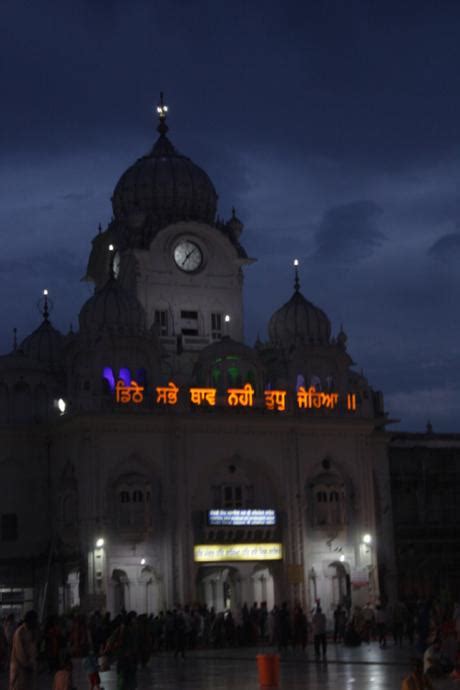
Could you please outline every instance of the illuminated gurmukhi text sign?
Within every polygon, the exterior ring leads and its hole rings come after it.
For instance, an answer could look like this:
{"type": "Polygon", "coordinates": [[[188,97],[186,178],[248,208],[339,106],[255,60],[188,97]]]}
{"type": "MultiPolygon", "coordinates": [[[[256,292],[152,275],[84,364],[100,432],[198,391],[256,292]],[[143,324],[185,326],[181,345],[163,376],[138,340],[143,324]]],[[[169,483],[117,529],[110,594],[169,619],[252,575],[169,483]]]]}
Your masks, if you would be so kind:
{"type": "Polygon", "coordinates": [[[194,562],[200,562],[244,561],[257,561],[282,560],[283,556],[281,543],[250,543],[246,544],[228,544],[220,545],[214,544],[194,546],[194,562]]]}
{"type": "MultiPolygon", "coordinates": [[[[313,386],[307,389],[300,386],[295,395],[296,404],[299,409],[316,410],[320,409],[333,410],[338,407],[340,399],[338,393],[317,391],[313,386]]],[[[115,385],[115,399],[117,403],[124,404],[130,403],[139,404],[144,401],[144,387],[133,380],[129,384],[120,379],[115,385]]],[[[225,396],[227,405],[232,408],[241,407],[245,408],[254,406],[255,389],[250,384],[246,384],[241,388],[235,388],[227,389],[225,396]]],[[[189,401],[195,407],[205,406],[215,407],[217,398],[217,388],[191,387],[188,391],[189,401]]],[[[155,402],[161,406],[174,406],[178,404],[180,388],[170,380],[166,386],[159,386],[155,388],[155,402]]],[[[264,407],[268,410],[286,411],[287,390],[264,390],[264,407]]],[[[357,397],[355,393],[347,393],[345,401],[346,409],[353,412],[357,410],[357,397]]]]}
{"type": "Polygon", "coordinates": [[[208,523],[211,525],[230,525],[234,527],[253,525],[260,525],[264,526],[272,525],[276,525],[276,516],[274,510],[244,510],[239,508],[235,508],[231,510],[208,510],[208,523]]]}
{"type": "Polygon", "coordinates": [[[222,509],[214,509],[208,511],[208,521],[209,525],[216,526],[228,525],[229,526],[272,526],[276,524],[276,517],[274,509],[232,509],[228,510],[222,509]]]}

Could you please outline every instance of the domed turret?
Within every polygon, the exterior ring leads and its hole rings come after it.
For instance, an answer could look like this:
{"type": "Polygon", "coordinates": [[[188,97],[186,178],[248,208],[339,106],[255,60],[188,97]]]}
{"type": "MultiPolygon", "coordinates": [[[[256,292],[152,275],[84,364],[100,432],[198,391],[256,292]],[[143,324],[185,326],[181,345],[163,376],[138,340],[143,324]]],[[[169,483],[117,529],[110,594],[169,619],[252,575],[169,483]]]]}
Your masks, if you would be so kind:
{"type": "Polygon", "coordinates": [[[145,331],[146,321],[144,309],[136,297],[125,291],[113,276],[107,282],[102,289],[96,291],[94,295],[83,305],[79,315],[80,331],[88,333],[97,333],[107,330],[118,333],[129,334],[138,334],[145,331]]]}
{"type": "Polygon", "coordinates": [[[158,128],[160,135],[151,152],[137,161],[122,175],[115,188],[112,199],[114,214],[116,220],[125,220],[134,228],[148,219],[153,225],[161,227],[182,220],[204,222],[210,224],[214,222],[217,204],[217,193],[208,175],[188,158],[179,153],[166,135],[168,128],[165,122],[167,108],[161,99],[158,109],[160,121],[158,128]]]}
{"type": "Polygon", "coordinates": [[[236,215],[235,208],[232,208],[232,215],[230,219],[226,224],[226,227],[235,240],[239,240],[239,239],[244,227],[243,223],[240,220],[236,215]]]}
{"type": "Polygon", "coordinates": [[[54,366],[58,364],[62,353],[63,337],[61,333],[53,327],[49,320],[44,320],[40,326],[21,343],[20,348],[27,356],[41,362],[54,366]]]}
{"type": "Polygon", "coordinates": [[[328,344],[331,336],[331,326],[328,317],[322,310],[311,303],[301,294],[298,273],[298,260],[294,262],[295,268],[295,289],[291,299],[273,314],[270,320],[268,328],[270,341],[274,344],[287,348],[299,342],[305,344],[328,344]]]}
{"type": "Polygon", "coordinates": [[[239,358],[248,361],[258,362],[258,353],[252,348],[240,342],[234,340],[228,336],[224,336],[223,338],[212,343],[200,351],[198,362],[208,361],[213,361],[227,357],[239,358]]]}
{"type": "Polygon", "coordinates": [[[200,352],[195,368],[195,378],[200,385],[215,386],[219,392],[225,391],[227,387],[240,386],[249,383],[257,390],[261,388],[263,367],[258,354],[254,349],[242,343],[236,341],[225,335],[221,340],[215,342],[206,347],[200,352]]]}
{"type": "Polygon", "coordinates": [[[62,354],[63,336],[58,330],[53,327],[49,319],[49,315],[50,307],[48,299],[48,291],[44,289],[43,296],[43,320],[40,326],[22,341],[19,348],[26,356],[30,358],[48,365],[54,367],[58,364],[62,354]]]}

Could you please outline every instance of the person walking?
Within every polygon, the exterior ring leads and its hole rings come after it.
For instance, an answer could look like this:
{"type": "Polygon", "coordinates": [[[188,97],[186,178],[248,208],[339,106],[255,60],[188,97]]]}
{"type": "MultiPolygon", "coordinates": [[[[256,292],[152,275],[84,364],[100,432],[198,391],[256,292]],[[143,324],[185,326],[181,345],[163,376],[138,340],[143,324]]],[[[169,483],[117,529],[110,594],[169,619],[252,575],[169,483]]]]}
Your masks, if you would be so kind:
{"type": "Polygon", "coordinates": [[[382,649],[386,648],[387,644],[386,640],[387,630],[387,615],[386,610],[381,604],[376,607],[375,619],[377,631],[378,640],[380,648],[382,649]]]}
{"type": "Polygon", "coordinates": [[[174,612],[173,624],[174,636],[174,659],[177,659],[179,655],[183,661],[185,659],[186,641],[186,620],[182,608],[178,605],[174,612]]]}
{"type": "Polygon", "coordinates": [[[334,611],[334,638],[333,636],[334,643],[343,642],[344,637],[345,633],[346,623],[347,617],[345,609],[339,604],[334,611]]]}
{"type": "Polygon", "coordinates": [[[306,650],[308,639],[308,619],[299,603],[295,608],[293,620],[293,648],[295,649],[298,644],[304,653],[306,650]]]}
{"type": "Polygon", "coordinates": [[[9,690],[34,690],[37,667],[37,646],[38,616],[35,610],[31,610],[26,613],[23,624],[18,627],[13,636],[10,662],[9,685],[9,690]]]}
{"type": "Polygon", "coordinates": [[[312,618],[312,626],[314,641],[315,656],[318,661],[320,658],[320,652],[321,650],[323,660],[326,660],[327,645],[326,630],[326,617],[321,608],[322,607],[318,605],[312,618]]]}
{"type": "Polygon", "coordinates": [[[110,637],[107,643],[105,651],[106,655],[114,655],[117,659],[117,690],[136,690],[137,686],[137,678],[138,644],[136,621],[136,612],[131,612],[123,618],[121,623],[116,629],[110,637]]]}

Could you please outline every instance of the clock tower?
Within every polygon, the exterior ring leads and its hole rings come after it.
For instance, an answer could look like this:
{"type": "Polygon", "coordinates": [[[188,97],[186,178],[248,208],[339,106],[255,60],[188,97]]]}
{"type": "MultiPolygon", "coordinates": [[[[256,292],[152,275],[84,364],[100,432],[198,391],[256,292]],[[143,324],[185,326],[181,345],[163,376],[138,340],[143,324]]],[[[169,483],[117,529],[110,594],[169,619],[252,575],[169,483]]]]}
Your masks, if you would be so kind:
{"type": "Polygon", "coordinates": [[[112,198],[114,216],[108,227],[94,238],[85,278],[93,282],[97,292],[113,274],[124,289],[136,295],[145,310],[147,327],[155,330],[166,356],[164,375],[174,370],[177,380],[189,378],[199,351],[211,343],[225,336],[241,341],[243,337],[243,266],[252,263],[240,242],[243,226],[233,210],[229,222],[222,222],[216,215],[218,198],[213,184],[207,174],[188,158],[178,152],[169,139],[166,121],[168,109],[161,96],[157,109],[159,137],[150,152],[139,159],[123,173],[115,188],[112,198]]]}

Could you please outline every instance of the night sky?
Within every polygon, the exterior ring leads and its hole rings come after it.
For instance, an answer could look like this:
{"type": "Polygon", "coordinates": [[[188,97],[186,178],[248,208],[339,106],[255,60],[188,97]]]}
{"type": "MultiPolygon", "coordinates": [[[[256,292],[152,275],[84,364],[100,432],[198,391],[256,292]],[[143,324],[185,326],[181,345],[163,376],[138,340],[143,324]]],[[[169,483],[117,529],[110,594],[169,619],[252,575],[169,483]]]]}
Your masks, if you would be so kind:
{"type": "Polygon", "coordinates": [[[2,351],[11,350],[13,326],[21,340],[41,322],[36,304],[45,286],[55,302],[51,321],[64,332],[77,323],[78,310],[92,289],[82,282],[92,237],[111,217],[110,194],[123,171],[150,148],[157,135],[154,112],[161,89],[169,106],[170,137],[176,147],[208,172],[219,194],[219,214],[228,219],[233,204],[245,227],[241,241],[258,262],[245,272],[246,340],[265,339],[269,315],[289,298],[293,290],[292,258],[301,259],[301,292],[330,316],[335,334],[343,323],[351,356],[375,388],[383,390],[391,418],[402,418],[401,429],[422,431],[430,418],[435,431],[460,431],[460,309],[460,184],[460,2],[305,0],[301,1],[89,0],[3,0],[0,6],[1,139],[0,188],[2,351]]]}

